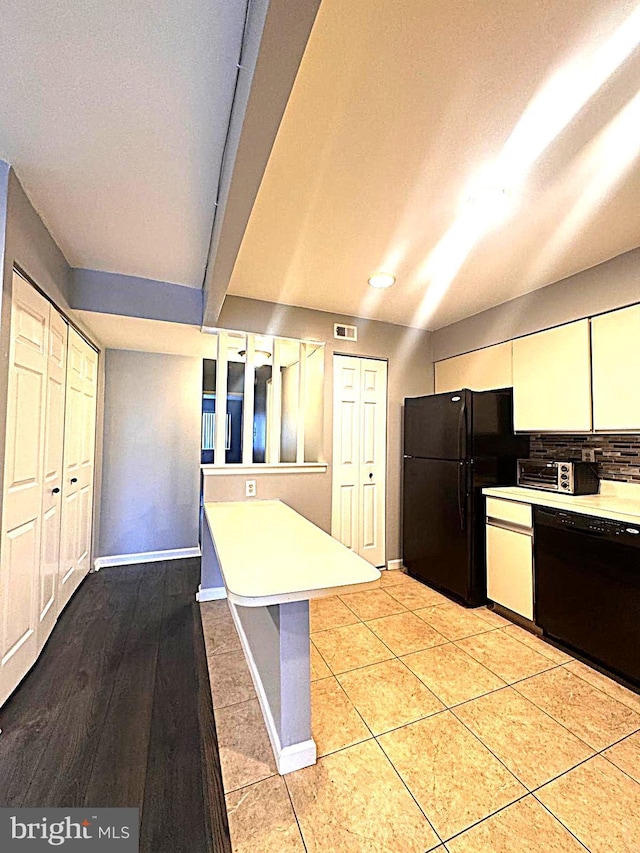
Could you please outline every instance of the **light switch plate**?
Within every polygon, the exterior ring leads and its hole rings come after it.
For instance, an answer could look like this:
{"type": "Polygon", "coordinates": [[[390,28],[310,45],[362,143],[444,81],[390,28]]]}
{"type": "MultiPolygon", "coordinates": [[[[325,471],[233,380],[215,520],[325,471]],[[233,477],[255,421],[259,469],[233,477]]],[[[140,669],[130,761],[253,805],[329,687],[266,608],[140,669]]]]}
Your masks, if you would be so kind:
{"type": "Polygon", "coordinates": [[[247,480],[245,483],[245,497],[255,497],[257,493],[256,486],[256,480],[247,480]]]}

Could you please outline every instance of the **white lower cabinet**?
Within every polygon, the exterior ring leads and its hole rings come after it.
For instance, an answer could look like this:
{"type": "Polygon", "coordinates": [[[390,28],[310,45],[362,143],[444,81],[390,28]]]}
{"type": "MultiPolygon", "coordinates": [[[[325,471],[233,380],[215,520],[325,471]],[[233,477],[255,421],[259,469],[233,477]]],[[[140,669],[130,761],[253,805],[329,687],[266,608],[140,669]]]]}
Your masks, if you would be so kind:
{"type": "Polygon", "coordinates": [[[533,570],[533,540],[531,524],[531,507],[508,501],[490,499],[487,503],[486,547],[487,551],[487,598],[532,621],[534,616],[533,589],[534,585],[533,570]],[[516,508],[520,524],[514,523],[513,519],[516,508]]]}

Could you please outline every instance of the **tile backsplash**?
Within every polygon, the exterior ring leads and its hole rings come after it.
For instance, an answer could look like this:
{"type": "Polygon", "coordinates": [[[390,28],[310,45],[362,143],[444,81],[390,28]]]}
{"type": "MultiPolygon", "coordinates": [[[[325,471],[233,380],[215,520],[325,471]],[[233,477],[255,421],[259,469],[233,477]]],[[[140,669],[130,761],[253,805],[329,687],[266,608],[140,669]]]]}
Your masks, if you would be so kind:
{"type": "Polygon", "coordinates": [[[582,448],[594,448],[598,476],[602,479],[640,483],[640,435],[561,435],[540,434],[531,436],[530,447],[530,457],[537,458],[580,460],[582,448]]]}

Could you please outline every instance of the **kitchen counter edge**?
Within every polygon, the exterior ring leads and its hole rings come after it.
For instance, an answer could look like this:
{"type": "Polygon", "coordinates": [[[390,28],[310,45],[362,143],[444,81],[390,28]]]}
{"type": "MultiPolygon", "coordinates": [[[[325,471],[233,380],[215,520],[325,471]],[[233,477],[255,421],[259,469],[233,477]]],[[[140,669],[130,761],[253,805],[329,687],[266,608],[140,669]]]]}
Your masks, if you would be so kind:
{"type": "Polygon", "coordinates": [[[600,494],[577,496],[550,494],[543,491],[516,486],[490,487],[482,490],[485,496],[578,513],[582,514],[640,525],[640,502],[626,498],[600,494]]]}

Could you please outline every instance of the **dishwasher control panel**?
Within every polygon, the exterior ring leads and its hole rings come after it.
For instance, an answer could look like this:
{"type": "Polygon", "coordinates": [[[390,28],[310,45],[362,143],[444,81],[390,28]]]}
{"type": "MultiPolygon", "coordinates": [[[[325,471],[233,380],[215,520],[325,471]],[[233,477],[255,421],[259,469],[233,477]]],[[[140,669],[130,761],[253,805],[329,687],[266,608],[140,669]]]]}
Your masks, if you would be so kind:
{"type": "Polygon", "coordinates": [[[546,508],[536,508],[536,521],[553,527],[573,529],[584,533],[602,537],[607,539],[622,540],[627,544],[640,546],[640,526],[636,527],[625,522],[584,515],[577,513],[560,510],[554,510],[546,508]]]}

